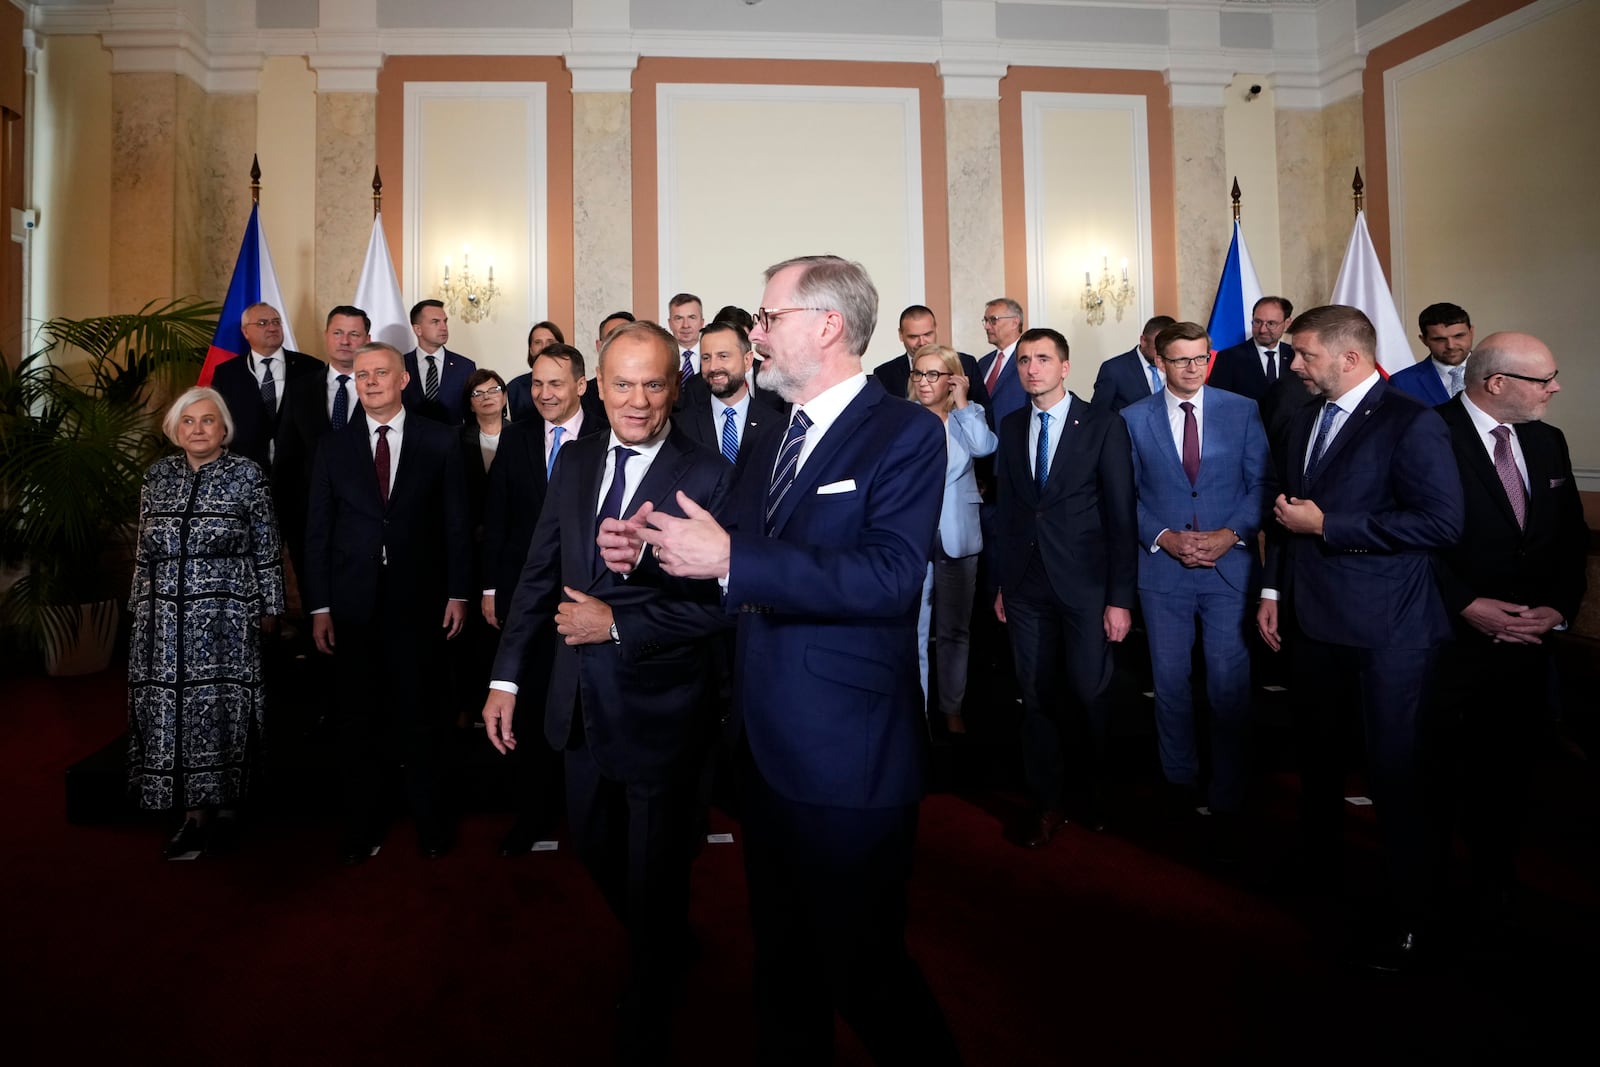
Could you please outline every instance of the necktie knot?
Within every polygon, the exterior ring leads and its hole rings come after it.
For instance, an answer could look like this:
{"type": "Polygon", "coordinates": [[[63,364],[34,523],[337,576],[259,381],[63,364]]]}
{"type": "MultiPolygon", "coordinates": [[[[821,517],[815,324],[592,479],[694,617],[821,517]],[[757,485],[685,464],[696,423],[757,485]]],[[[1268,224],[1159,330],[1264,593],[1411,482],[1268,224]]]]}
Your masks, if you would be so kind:
{"type": "Polygon", "coordinates": [[[1194,406],[1191,402],[1185,401],[1180,403],[1179,408],[1187,414],[1193,414],[1194,406]]]}
{"type": "MultiPolygon", "coordinates": [[[[1449,369],[1450,390],[1452,398],[1464,389],[1464,365],[1457,365],[1449,369]]],[[[1505,429],[1505,427],[1497,427],[1496,432],[1505,429]]]]}
{"type": "Polygon", "coordinates": [[[547,464],[547,480],[553,470],[553,466],[561,446],[565,428],[561,426],[554,426],[551,432],[551,442],[547,464]]]}
{"type": "Polygon", "coordinates": [[[350,379],[350,376],[345,374],[338,374],[336,379],[340,387],[344,387],[350,379]]]}

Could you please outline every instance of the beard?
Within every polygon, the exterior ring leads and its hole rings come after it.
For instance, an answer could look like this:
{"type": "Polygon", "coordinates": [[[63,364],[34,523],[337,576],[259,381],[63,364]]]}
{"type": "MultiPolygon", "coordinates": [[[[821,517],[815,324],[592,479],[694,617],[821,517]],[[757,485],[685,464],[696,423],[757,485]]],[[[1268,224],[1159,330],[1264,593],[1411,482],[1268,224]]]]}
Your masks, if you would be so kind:
{"type": "Polygon", "coordinates": [[[719,399],[725,399],[738,393],[745,383],[747,378],[743,375],[735,375],[729,373],[720,375],[714,380],[710,378],[706,379],[713,396],[719,399]]]}
{"type": "Polygon", "coordinates": [[[790,355],[780,362],[772,357],[770,353],[763,353],[766,357],[762,363],[760,385],[761,389],[775,392],[787,402],[797,403],[821,368],[821,361],[818,355],[790,355]]]}

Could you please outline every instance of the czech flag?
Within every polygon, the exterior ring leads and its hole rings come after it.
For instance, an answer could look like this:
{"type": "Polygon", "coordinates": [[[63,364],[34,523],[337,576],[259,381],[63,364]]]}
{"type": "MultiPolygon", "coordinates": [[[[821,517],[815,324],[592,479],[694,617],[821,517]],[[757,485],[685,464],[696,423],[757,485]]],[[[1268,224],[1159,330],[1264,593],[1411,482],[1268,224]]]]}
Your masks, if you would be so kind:
{"type": "Polygon", "coordinates": [[[1251,318],[1254,305],[1263,294],[1238,221],[1234,221],[1232,239],[1217,290],[1207,327],[1213,351],[1219,351],[1244,343],[1252,337],[1251,318]]]}
{"type": "Polygon", "coordinates": [[[216,332],[197,382],[201,386],[209,386],[217,365],[245,353],[248,347],[241,329],[242,315],[253,304],[264,302],[276,307],[283,316],[283,348],[294,351],[297,347],[290,325],[266,240],[259,226],[259,204],[252,208],[216,332]]]}

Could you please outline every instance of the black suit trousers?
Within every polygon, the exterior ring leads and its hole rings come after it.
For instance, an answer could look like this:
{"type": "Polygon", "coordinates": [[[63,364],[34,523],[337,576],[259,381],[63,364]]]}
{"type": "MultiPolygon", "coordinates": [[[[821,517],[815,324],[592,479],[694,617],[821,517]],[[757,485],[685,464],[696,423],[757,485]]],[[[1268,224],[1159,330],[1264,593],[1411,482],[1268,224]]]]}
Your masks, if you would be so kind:
{"type": "Polygon", "coordinates": [[[1389,878],[1393,917],[1408,926],[1431,917],[1437,829],[1426,794],[1429,690],[1438,656],[1438,649],[1366,649],[1327,643],[1296,634],[1292,649],[1292,676],[1302,789],[1301,810],[1304,831],[1313,854],[1329,862],[1338,855],[1344,808],[1344,719],[1352,705],[1359,711],[1368,782],[1389,878]]]}
{"type": "Polygon", "coordinates": [[[1023,707],[1022,752],[1025,782],[1032,801],[1042,809],[1065,813],[1069,808],[1090,809],[1091,815],[1101,806],[1109,715],[1109,691],[1113,668],[1112,650],[1104,634],[1104,608],[1085,609],[1065,606],[1045,592],[1036,597],[1028,594],[1047,589],[1047,579],[1033,567],[1019,589],[1006,593],[1004,606],[1023,707]]]}
{"type": "Polygon", "coordinates": [[[340,759],[343,781],[345,834],[350,838],[368,839],[376,831],[382,808],[383,782],[386,770],[403,764],[408,799],[420,833],[433,834],[442,830],[443,816],[440,799],[440,764],[450,721],[445,712],[443,602],[433,612],[415,605],[408,590],[397,590],[381,576],[378,593],[380,607],[371,623],[358,624],[334,618],[335,640],[334,666],[340,759]]]}
{"type": "Polygon", "coordinates": [[[618,1061],[624,1063],[656,1063],[668,1060],[670,1020],[679,980],[687,964],[689,884],[698,820],[699,759],[685,761],[680,770],[649,781],[620,781],[607,775],[596,763],[587,745],[581,741],[564,752],[568,823],[575,850],[627,933],[633,970],[622,1000],[618,1029],[618,1061]]]}
{"type": "Polygon", "coordinates": [[[824,1065],[833,1063],[834,1010],[851,1026],[877,1064],[904,1063],[927,1067],[960,1063],[959,1054],[929,987],[906,949],[907,894],[918,815],[917,805],[863,809],[809,805],[780,796],[762,777],[746,745],[741,747],[744,853],[756,950],[755,990],[758,1026],[758,1064],[824,1065]]]}

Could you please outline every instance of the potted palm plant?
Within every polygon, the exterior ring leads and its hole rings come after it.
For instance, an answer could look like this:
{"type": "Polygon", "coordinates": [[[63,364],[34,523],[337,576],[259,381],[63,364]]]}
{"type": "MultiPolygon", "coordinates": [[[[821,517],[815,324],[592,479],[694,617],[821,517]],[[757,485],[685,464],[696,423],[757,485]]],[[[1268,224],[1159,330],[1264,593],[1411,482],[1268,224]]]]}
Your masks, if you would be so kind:
{"type": "Polygon", "coordinates": [[[0,560],[17,578],[0,596],[0,618],[21,643],[42,652],[50,673],[83,673],[106,668],[114,645],[120,604],[127,594],[140,492],[145,468],[166,445],[159,428],[162,407],[175,392],[193,382],[215,329],[219,310],[215,304],[185,299],[146,306],[137,313],[47,321],[38,332],[43,346],[13,367],[0,358],[0,560]],[[87,652],[79,646],[86,641],[98,646],[87,652]]]}

